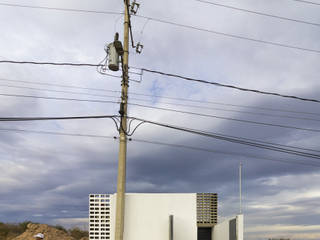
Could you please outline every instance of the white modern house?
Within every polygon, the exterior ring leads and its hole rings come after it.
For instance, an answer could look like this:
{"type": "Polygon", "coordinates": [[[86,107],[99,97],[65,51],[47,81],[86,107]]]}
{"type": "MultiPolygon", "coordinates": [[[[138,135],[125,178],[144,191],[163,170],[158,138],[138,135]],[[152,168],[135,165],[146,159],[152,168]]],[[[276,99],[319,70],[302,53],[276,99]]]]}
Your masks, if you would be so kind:
{"type": "MultiPolygon", "coordinates": [[[[125,200],[124,240],[142,240],[146,239],[159,240],[243,240],[243,216],[239,215],[224,222],[218,224],[217,213],[217,194],[213,193],[188,193],[184,194],[174,193],[170,193],[166,194],[162,193],[151,194],[143,193],[126,193],[125,200]]],[[[116,199],[116,194],[89,194],[89,240],[114,240],[116,199]]]]}

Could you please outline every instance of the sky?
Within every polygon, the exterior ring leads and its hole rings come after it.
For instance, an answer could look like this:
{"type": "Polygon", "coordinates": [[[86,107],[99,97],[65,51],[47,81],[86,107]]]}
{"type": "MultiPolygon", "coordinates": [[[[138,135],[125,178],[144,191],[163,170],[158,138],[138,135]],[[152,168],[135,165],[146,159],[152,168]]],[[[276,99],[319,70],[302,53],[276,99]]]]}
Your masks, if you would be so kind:
{"type": "MultiPolygon", "coordinates": [[[[320,239],[320,188],[320,160],[247,146],[143,123],[137,130],[128,144],[127,159],[127,192],[165,193],[214,192],[219,196],[219,222],[239,213],[238,167],[241,161],[243,165],[243,210],[245,222],[245,239],[256,240],[278,237],[297,239],[320,239]],[[190,146],[182,148],[175,145],[190,146]]],[[[319,73],[320,30],[319,26],[263,16],[192,0],[140,1],[139,15],[243,37],[316,50],[315,52],[277,46],[166,24],[132,15],[133,40],[144,45],[142,54],[136,54],[134,49],[130,49],[129,66],[151,69],[214,82],[308,98],[319,99],[320,92],[319,73]]],[[[23,122],[2,122],[0,140],[0,222],[19,222],[28,220],[56,225],[87,227],[88,195],[92,193],[114,193],[116,189],[118,141],[112,138],[119,135],[111,119],[23,122]],[[78,135],[74,136],[32,133],[27,131],[43,131],[78,135]],[[107,136],[105,138],[79,136],[78,134],[107,136]],[[7,130],[25,130],[20,132],[7,130]]],[[[129,105],[129,116],[210,132],[315,150],[319,151],[320,111],[318,103],[265,95],[193,82],[144,72],[142,76],[130,73],[129,103],[193,112],[217,117],[201,116],[129,105]],[[253,124],[252,121],[266,123],[270,125],[253,124]],[[294,128],[279,127],[271,125],[289,126],[294,128]]],[[[123,15],[70,12],[5,6],[0,3],[0,60],[89,63],[98,64],[106,57],[104,46],[112,42],[116,31],[123,38],[123,15]]],[[[118,103],[87,102],[20,97],[16,95],[28,95],[42,97],[113,101],[117,102],[120,95],[121,79],[99,74],[95,67],[84,67],[0,64],[0,117],[41,117],[95,115],[118,115],[118,103]],[[84,88],[100,89],[95,91],[84,88]]],[[[320,23],[320,6],[292,0],[217,0],[211,2],[314,23],[320,23]]],[[[24,1],[13,0],[9,4],[102,11],[123,12],[123,2],[114,0],[24,1]]]]}

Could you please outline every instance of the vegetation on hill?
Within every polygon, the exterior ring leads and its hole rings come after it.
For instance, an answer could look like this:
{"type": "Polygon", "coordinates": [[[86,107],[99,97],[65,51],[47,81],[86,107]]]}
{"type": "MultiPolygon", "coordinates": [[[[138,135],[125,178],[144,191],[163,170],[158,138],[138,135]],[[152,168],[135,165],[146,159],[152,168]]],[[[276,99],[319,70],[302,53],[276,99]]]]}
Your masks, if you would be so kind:
{"type": "MultiPolygon", "coordinates": [[[[26,222],[18,223],[4,223],[0,222],[0,240],[11,240],[24,233],[27,229],[28,224],[32,222],[28,221],[24,221],[26,222]]],[[[51,227],[60,230],[64,232],[74,239],[78,240],[82,238],[88,238],[88,231],[85,231],[78,228],[77,227],[66,230],[63,226],[58,225],[56,226],[49,226],[51,227]]]]}

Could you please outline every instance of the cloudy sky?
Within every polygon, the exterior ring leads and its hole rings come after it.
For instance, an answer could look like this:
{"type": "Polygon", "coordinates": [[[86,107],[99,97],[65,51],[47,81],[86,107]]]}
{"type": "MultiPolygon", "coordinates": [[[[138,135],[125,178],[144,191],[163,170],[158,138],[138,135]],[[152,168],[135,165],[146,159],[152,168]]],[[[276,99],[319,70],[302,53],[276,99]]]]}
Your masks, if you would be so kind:
{"type": "MultiPolygon", "coordinates": [[[[238,165],[243,162],[243,210],[245,217],[245,238],[255,240],[281,236],[295,239],[320,239],[320,188],[320,165],[319,160],[245,146],[145,124],[136,131],[128,145],[127,192],[216,192],[219,196],[219,215],[220,221],[239,212],[238,185],[238,165]],[[186,148],[147,143],[138,140],[190,146],[186,148]],[[207,151],[196,150],[189,147],[206,149],[207,151]]],[[[88,193],[114,193],[116,189],[118,142],[111,137],[118,136],[114,123],[109,119],[2,123],[0,142],[1,159],[0,164],[0,221],[7,222],[33,221],[68,226],[87,226],[88,193]],[[39,134],[28,132],[4,131],[14,129],[63,133],[101,135],[111,138],[101,138],[39,134]]],[[[308,98],[320,99],[319,68],[320,53],[269,45],[166,24],[139,17],[132,17],[134,40],[145,45],[141,56],[131,49],[130,66],[142,67],[211,81],[308,98]]],[[[157,107],[168,108],[222,117],[289,126],[303,129],[276,127],[146,108],[129,105],[129,115],[146,119],[205,131],[310,149],[319,150],[320,112],[318,103],[261,95],[166,77],[144,72],[141,83],[131,81],[129,102],[157,107]],[[192,102],[183,99],[201,101],[192,102]]],[[[123,16],[119,15],[58,11],[5,6],[0,4],[0,60],[100,63],[105,57],[104,45],[113,41],[114,32],[119,32],[122,40],[123,16]]],[[[239,36],[320,51],[320,26],[278,19],[207,4],[194,0],[173,0],[151,1],[140,0],[140,15],[239,36]]],[[[99,74],[94,67],[65,67],[0,64],[0,94],[118,101],[121,80],[99,74]],[[94,88],[108,91],[98,91],[66,87],[70,85],[85,88],[94,88]],[[47,84],[65,85],[59,87],[47,84]],[[76,93],[56,92],[71,91],[76,93]]],[[[6,96],[1,95],[0,117],[67,116],[117,114],[119,107],[116,103],[80,102],[6,96]]],[[[241,8],[314,23],[320,23],[320,6],[292,0],[216,0],[215,2],[241,8]]],[[[109,0],[27,1],[15,0],[9,3],[48,7],[123,12],[123,1],[109,0]]],[[[139,80],[139,76],[131,74],[130,78],[139,80]]]]}

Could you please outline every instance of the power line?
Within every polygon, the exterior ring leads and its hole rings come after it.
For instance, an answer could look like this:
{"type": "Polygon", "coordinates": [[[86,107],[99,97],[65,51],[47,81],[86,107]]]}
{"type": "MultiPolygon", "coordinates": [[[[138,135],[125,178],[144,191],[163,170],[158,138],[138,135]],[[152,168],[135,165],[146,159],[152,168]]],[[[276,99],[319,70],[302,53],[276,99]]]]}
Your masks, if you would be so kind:
{"type": "Polygon", "coordinates": [[[57,120],[71,120],[90,119],[102,119],[111,118],[113,119],[117,117],[116,115],[93,115],[91,116],[75,116],[57,117],[4,117],[0,117],[0,121],[10,122],[21,121],[40,121],[57,120]]]}
{"type": "MultiPolygon", "coordinates": [[[[262,116],[266,116],[284,118],[301,120],[312,121],[320,121],[320,119],[308,118],[304,117],[300,117],[281,115],[272,114],[256,112],[250,112],[235,110],[226,109],[209,107],[205,106],[193,105],[175,103],[171,103],[162,101],[158,101],[158,103],[162,103],[162,104],[178,106],[189,107],[200,109],[217,110],[217,111],[232,112],[247,114],[262,116]]],[[[39,88],[20,86],[8,85],[4,84],[0,84],[0,86],[11,88],[25,89],[32,90],[41,91],[45,91],[59,93],[64,93],[82,95],[101,97],[114,98],[119,99],[119,97],[115,96],[99,94],[85,93],[70,91],[60,90],[56,90],[39,88]]],[[[149,101],[145,99],[133,98],[130,97],[131,100],[141,101],[145,102],[149,102],[149,101]]],[[[139,103],[135,105],[139,106],[139,103]]],[[[136,103],[132,103],[133,105],[136,103]]],[[[88,101],[90,101],[89,98],[88,101]]]]}
{"type": "Polygon", "coordinates": [[[103,103],[114,103],[118,104],[120,102],[106,100],[102,100],[86,99],[68,98],[56,97],[52,97],[38,96],[30,95],[14,94],[10,94],[0,93],[0,96],[11,97],[18,97],[25,98],[40,99],[53,100],[68,101],[85,102],[103,103]]]}
{"type": "MultiPolygon", "coordinates": [[[[300,97],[291,95],[285,95],[274,92],[270,92],[253,89],[244,88],[232,85],[229,85],[216,82],[212,82],[204,80],[187,77],[175,74],[167,73],[155,70],[145,69],[147,68],[140,68],[132,67],[130,68],[140,69],[142,73],[141,72],[142,75],[144,71],[152,73],[171,77],[178,78],[189,81],[197,82],[214,85],[216,86],[230,88],[242,91],[258,93],[259,94],[271,95],[285,98],[289,98],[304,101],[308,101],[313,102],[320,103],[320,100],[300,97]]],[[[83,63],[66,63],[44,62],[36,62],[18,61],[14,61],[2,60],[0,63],[22,64],[26,64],[47,65],[68,66],[75,66],[82,67],[80,66],[95,67],[100,66],[102,65],[83,63]]],[[[110,76],[121,78],[120,76],[116,76],[112,75],[110,76]]]]}
{"type": "MultiPolygon", "coordinates": [[[[61,66],[83,67],[98,67],[105,66],[102,64],[82,63],[76,63],[64,62],[66,63],[60,62],[44,62],[26,61],[20,61],[4,60],[0,60],[0,64],[23,64],[42,65],[61,66]]],[[[122,78],[122,76],[115,75],[104,72],[103,73],[99,72],[100,74],[105,75],[116,78],[122,78]]],[[[137,75],[142,75],[142,73],[130,72],[129,73],[137,75]]],[[[137,80],[130,79],[129,77],[129,80],[135,81],[137,80]]]]}
{"type": "MultiPolygon", "coordinates": [[[[316,129],[306,128],[276,124],[246,120],[239,119],[233,118],[229,118],[220,116],[205,114],[191,112],[173,109],[156,107],[133,103],[129,103],[127,104],[146,108],[162,110],[176,112],[187,114],[214,118],[232,121],[242,122],[252,124],[262,125],[266,126],[279,127],[283,128],[301,130],[315,132],[320,132],[320,130],[316,129]]],[[[98,103],[116,103],[118,104],[120,102],[103,100],[83,99],[70,98],[50,97],[38,96],[30,95],[12,94],[8,94],[0,93],[0,96],[13,97],[31,98],[36,99],[56,100],[65,101],[89,102],[98,103]]]]}
{"type": "MultiPolygon", "coordinates": [[[[159,103],[171,106],[178,106],[195,108],[199,109],[203,109],[219,111],[228,112],[232,112],[246,114],[261,116],[276,117],[281,118],[294,119],[299,120],[314,121],[319,122],[320,120],[320,119],[311,118],[303,117],[299,117],[283,115],[273,114],[257,112],[251,112],[236,110],[220,108],[209,107],[205,106],[193,105],[188,104],[172,103],[167,102],[163,101],[157,101],[157,103],[159,103]]],[[[136,98],[130,98],[130,100],[140,101],[145,102],[149,102],[148,100],[136,98]]],[[[133,103],[131,104],[135,104],[137,103],[133,103]]],[[[0,85],[1,87],[1,83],[0,85]]]]}
{"type": "Polygon", "coordinates": [[[244,40],[270,45],[287,48],[316,53],[320,53],[320,50],[307,48],[291,45],[263,40],[248,37],[239,35],[226,33],[207,29],[179,23],[174,22],[166,20],[159,19],[151,17],[148,17],[140,15],[133,15],[144,19],[148,19],[153,21],[176,26],[179,27],[191,29],[195,30],[209,33],[222,36],[244,40]]]}
{"type": "MultiPolygon", "coordinates": [[[[320,50],[313,49],[300,47],[286,44],[268,41],[257,39],[252,38],[243,36],[216,31],[207,29],[179,23],[174,22],[145,16],[136,14],[134,16],[145,19],[151,20],[155,22],[158,22],[172,25],[176,26],[195,30],[223,36],[228,37],[240,39],[265,44],[281,47],[316,53],[320,53],[320,50]]],[[[69,11],[76,12],[89,13],[110,14],[114,14],[119,15],[124,13],[116,12],[110,12],[89,10],[73,9],[43,7],[24,5],[19,5],[13,4],[1,3],[0,5],[14,7],[35,8],[39,9],[54,10],[69,11]]],[[[304,1],[299,1],[302,2],[306,2],[310,3],[312,2],[304,1]]],[[[297,1],[299,0],[294,0],[297,1]]]]}
{"type": "MultiPolygon", "coordinates": [[[[295,150],[301,150],[305,151],[314,152],[320,153],[320,150],[310,149],[311,148],[300,147],[288,145],[276,143],[270,142],[254,139],[241,137],[228,135],[219,133],[208,132],[211,134],[213,134],[219,136],[236,139],[241,140],[249,141],[251,142],[255,142],[263,144],[271,145],[280,147],[289,148],[295,150]]],[[[202,132],[204,132],[203,130],[202,132]]]]}
{"type": "Polygon", "coordinates": [[[0,63],[15,64],[25,64],[42,65],[48,65],[61,66],[65,66],[82,67],[97,67],[101,66],[101,64],[83,63],[79,63],[61,62],[45,62],[27,61],[20,61],[4,60],[0,60],[0,63]]]}
{"type": "MultiPolygon", "coordinates": [[[[121,97],[108,95],[100,94],[96,94],[88,93],[78,92],[62,90],[56,90],[50,89],[36,88],[32,87],[18,86],[4,84],[0,84],[0,86],[4,87],[13,88],[24,89],[40,91],[45,91],[59,93],[66,93],[70,94],[85,95],[89,96],[102,97],[115,98],[119,99],[121,97]]],[[[1,82],[1,78],[0,80],[1,82]]]]}
{"type": "MultiPolygon", "coordinates": [[[[221,102],[211,101],[198,100],[194,99],[183,98],[164,96],[148,94],[134,92],[130,92],[130,95],[145,96],[145,97],[160,98],[172,100],[176,100],[197,103],[202,103],[218,105],[236,107],[254,109],[259,110],[279,112],[284,112],[298,114],[302,114],[320,116],[320,113],[308,112],[300,111],[296,111],[284,109],[272,108],[264,107],[260,107],[245,105],[233,104],[221,102]]],[[[77,89],[86,90],[115,93],[121,93],[121,91],[115,90],[106,89],[98,88],[85,87],[72,85],[58,84],[44,82],[32,81],[16,80],[4,78],[0,78],[0,81],[5,81],[21,83],[34,84],[48,86],[77,89]]],[[[143,99],[135,98],[131,98],[129,99],[140,101],[146,101],[143,99]]],[[[200,106],[196,106],[194,107],[198,107],[200,106]]]]}
{"type": "MultiPolygon", "coordinates": [[[[160,98],[183,101],[197,103],[201,103],[218,105],[225,106],[236,107],[252,109],[267,111],[280,112],[292,113],[297,114],[302,114],[320,116],[320,113],[308,112],[300,111],[296,111],[284,109],[275,108],[261,107],[252,106],[246,105],[233,104],[221,102],[211,101],[198,100],[194,99],[181,98],[165,96],[155,95],[130,92],[131,95],[136,95],[149,97],[160,98]]],[[[143,99],[135,98],[131,98],[129,99],[140,101],[144,101],[143,99]]],[[[196,106],[194,107],[198,107],[200,106],[196,106]]],[[[177,103],[172,103],[175,104],[177,103]]]]}
{"type": "MultiPolygon", "coordinates": [[[[111,101],[97,100],[83,99],[65,98],[45,97],[26,95],[5,94],[5,96],[22,97],[27,97],[45,99],[54,100],[73,101],[77,101],[105,103],[119,103],[117,102],[111,101]]],[[[241,138],[233,136],[230,136],[216,133],[214,133],[218,135],[230,137],[237,138],[244,140],[257,141],[255,142],[266,143],[272,145],[285,147],[298,149],[310,151],[320,152],[320,151],[315,150],[311,149],[303,148],[296,147],[285,145],[256,140],[256,139],[241,138]]],[[[131,105],[147,108],[163,110],[172,111],[177,112],[190,114],[203,116],[212,116],[210,115],[205,115],[205,114],[189,112],[177,110],[175,109],[161,108],[150,106],[137,104],[133,103],[128,103],[131,105]]],[[[245,121],[246,123],[246,120],[234,119],[231,120],[240,121],[245,121]]],[[[266,123],[257,122],[253,122],[256,124],[264,124],[266,123]]],[[[225,118],[219,116],[215,116],[215,117],[220,118],[225,118]]],[[[290,126],[286,126],[284,127],[291,128],[291,126],[290,126]]],[[[312,129],[307,129],[310,130],[312,129]]]]}
{"type": "MultiPolygon", "coordinates": [[[[320,167],[317,163],[312,161],[310,162],[300,161],[296,161],[280,159],[275,159],[258,156],[247,154],[236,152],[216,150],[209,149],[192,146],[188,145],[167,143],[142,139],[134,139],[130,138],[129,141],[132,142],[137,142],[151,144],[155,145],[159,145],[178,148],[183,148],[185,149],[206,152],[220,154],[238,156],[242,156],[247,158],[251,158],[279,162],[290,164],[296,164],[316,167],[320,167]]],[[[48,135],[62,136],[81,137],[97,138],[108,139],[118,139],[114,136],[110,136],[91,134],[68,133],[55,132],[51,131],[29,130],[24,129],[4,128],[0,128],[0,131],[4,131],[22,133],[28,133],[48,135]]]]}
{"type": "Polygon", "coordinates": [[[269,95],[281,97],[286,98],[294,99],[298,100],[305,101],[320,103],[320,100],[308,98],[305,98],[297,96],[280,94],[281,93],[263,91],[254,89],[250,89],[236,86],[232,85],[229,85],[216,82],[212,82],[205,80],[197,79],[189,77],[187,77],[175,74],[167,73],[155,70],[145,69],[147,68],[141,68],[142,71],[148,72],[165,76],[177,78],[182,79],[187,81],[198,82],[217,86],[221,87],[230,88],[242,91],[249,92],[253,92],[259,94],[269,95]]]}
{"type": "Polygon", "coordinates": [[[139,139],[129,139],[129,141],[145,143],[156,145],[166,146],[171,147],[189,149],[187,150],[192,150],[206,152],[220,154],[238,156],[236,157],[240,156],[248,158],[258,159],[271,161],[280,162],[288,164],[296,164],[309,166],[320,167],[317,163],[318,162],[311,161],[311,163],[303,161],[296,161],[281,159],[276,159],[259,156],[247,154],[236,152],[227,151],[215,150],[210,149],[191,146],[190,145],[176,144],[165,143],[156,141],[145,140],[139,139]]]}
{"type": "Polygon", "coordinates": [[[226,137],[212,133],[183,127],[152,121],[139,118],[132,117],[132,119],[138,120],[142,122],[147,123],[158,126],[186,132],[207,137],[229,142],[236,143],[253,147],[265,149],[284,153],[296,155],[300,156],[313,158],[320,159],[320,155],[308,153],[306,152],[297,151],[285,148],[277,147],[270,145],[262,144],[255,142],[245,141],[238,138],[234,138],[226,137]]]}
{"type": "Polygon", "coordinates": [[[201,0],[193,0],[195,1],[211,5],[222,7],[230,9],[244,12],[259,15],[274,18],[288,21],[300,23],[320,27],[320,24],[318,23],[309,22],[307,21],[290,18],[284,17],[266,13],[250,10],[236,7],[228,5],[218,3],[209,1],[201,0]]]}
{"type": "MultiPolygon", "coordinates": [[[[212,133],[214,134],[219,136],[228,137],[236,139],[244,140],[254,142],[256,142],[269,145],[277,146],[281,147],[288,148],[296,150],[300,150],[312,152],[320,153],[320,150],[310,149],[311,148],[300,147],[288,145],[276,143],[264,141],[255,139],[240,137],[234,136],[218,133],[212,133]]],[[[209,132],[211,133],[213,132],[209,132]]]]}
{"type": "Polygon", "coordinates": [[[87,13],[103,14],[112,15],[123,15],[123,13],[119,12],[110,11],[106,11],[88,10],[81,9],[67,8],[58,8],[54,7],[36,6],[24,5],[18,4],[0,3],[1,6],[16,7],[24,8],[37,9],[51,10],[68,12],[87,13]]]}
{"type": "Polygon", "coordinates": [[[88,134],[70,133],[66,133],[50,131],[29,130],[23,129],[5,128],[0,128],[0,131],[18,132],[21,133],[31,133],[49,135],[65,136],[82,137],[99,138],[106,138],[111,139],[115,139],[118,137],[106,136],[92,134],[88,134]]]}
{"type": "Polygon", "coordinates": [[[320,3],[313,2],[309,1],[301,0],[291,0],[294,1],[304,3],[315,5],[316,5],[320,6],[320,3]]]}
{"type": "Polygon", "coordinates": [[[128,104],[140,107],[154,109],[167,111],[180,113],[193,115],[207,117],[213,118],[226,120],[231,121],[241,122],[251,124],[261,125],[265,126],[274,127],[278,127],[283,128],[300,130],[314,132],[320,132],[320,129],[301,128],[299,127],[285,125],[262,122],[259,122],[255,121],[238,119],[219,116],[207,114],[199,113],[192,112],[174,109],[158,107],[151,106],[139,104],[131,103],[128,104]]]}
{"type": "Polygon", "coordinates": [[[49,86],[57,87],[68,88],[80,89],[85,90],[99,91],[108,92],[117,93],[121,93],[121,91],[120,91],[105,89],[98,88],[84,87],[72,85],[58,84],[44,82],[32,81],[16,80],[4,78],[0,78],[0,81],[4,81],[15,82],[22,83],[33,84],[49,86]]]}
{"type": "MultiPolygon", "coordinates": [[[[63,117],[12,117],[0,118],[0,121],[35,121],[54,120],[65,120],[86,119],[95,119],[108,118],[112,118],[113,120],[118,116],[114,115],[100,115],[96,116],[83,116],[63,117]]],[[[241,144],[245,141],[246,145],[255,146],[262,145],[258,143],[256,143],[253,145],[247,141],[242,140],[246,138],[239,138],[235,137],[231,138],[224,135],[214,134],[215,138],[222,140],[225,140],[230,141],[236,143],[241,143],[241,144]]],[[[133,119],[154,124],[156,123],[155,122],[144,120],[137,118],[130,118],[133,119]]],[[[276,148],[273,146],[266,146],[268,147],[264,147],[265,149],[276,148]]],[[[292,152],[292,150],[290,149],[286,149],[285,152],[292,152]]],[[[306,155],[304,154],[310,155],[310,153],[303,153],[304,155],[299,154],[302,156],[306,155]]],[[[169,125],[168,125],[160,124],[160,126],[171,126],[169,125]]],[[[202,132],[201,133],[201,134],[208,135],[208,133],[202,132]]],[[[177,127],[174,127],[174,129],[178,129],[177,127]]],[[[276,144],[269,144],[272,145],[278,145],[276,144]]],[[[294,148],[290,146],[289,148],[290,148],[294,148]]],[[[183,128],[179,129],[180,131],[183,128]]],[[[159,123],[155,124],[159,125],[159,123]]],[[[195,131],[197,130],[193,130],[191,131],[195,131]]],[[[320,130],[316,130],[314,131],[318,131],[320,130]]],[[[213,136],[211,132],[210,134],[213,136]]]]}

